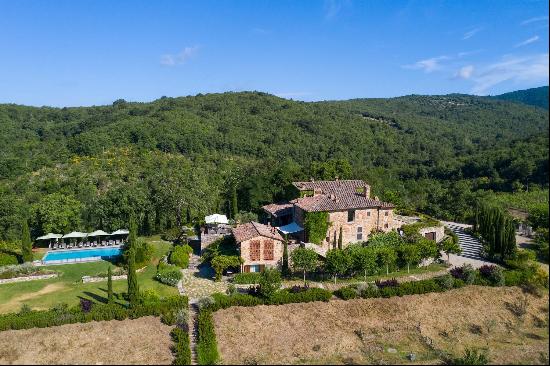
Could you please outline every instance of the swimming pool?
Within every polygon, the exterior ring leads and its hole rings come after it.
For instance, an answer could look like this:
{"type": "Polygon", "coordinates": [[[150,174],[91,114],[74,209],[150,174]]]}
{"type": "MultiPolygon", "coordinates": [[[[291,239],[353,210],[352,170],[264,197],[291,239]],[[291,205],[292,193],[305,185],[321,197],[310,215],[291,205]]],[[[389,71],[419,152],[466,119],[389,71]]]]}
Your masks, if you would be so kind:
{"type": "Polygon", "coordinates": [[[109,248],[96,248],[92,249],[70,250],[52,251],[48,251],[42,260],[43,263],[48,264],[94,261],[104,259],[111,259],[121,255],[122,253],[122,248],[116,247],[109,248]]]}

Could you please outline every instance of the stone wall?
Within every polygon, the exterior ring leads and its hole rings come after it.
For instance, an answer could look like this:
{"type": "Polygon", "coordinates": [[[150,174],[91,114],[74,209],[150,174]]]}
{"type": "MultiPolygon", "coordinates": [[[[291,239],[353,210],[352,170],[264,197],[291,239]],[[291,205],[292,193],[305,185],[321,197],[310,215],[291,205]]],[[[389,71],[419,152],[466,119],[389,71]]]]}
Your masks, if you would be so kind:
{"type": "MultiPolygon", "coordinates": [[[[85,283],[89,283],[98,282],[107,281],[108,277],[99,277],[87,276],[83,276],[82,278],[82,282],[85,283]]],[[[115,280],[127,279],[127,275],[120,275],[118,276],[112,276],[112,280],[114,281],[115,280]]]]}
{"type": "Polygon", "coordinates": [[[436,242],[439,242],[444,238],[445,234],[444,230],[444,226],[440,226],[428,227],[419,229],[419,234],[423,236],[428,233],[433,232],[437,233],[436,234],[436,242]]]}
{"type": "Polygon", "coordinates": [[[58,276],[58,273],[53,273],[55,274],[51,274],[32,276],[18,277],[14,278],[4,279],[0,279],[0,284],[12,283],[17,282],[23,282],[37,280],[53,278],[58,276]]]}
{"type": "Polygon", "coordinates": [[[342,226],[343,241],[343,248],[351,243],[366,241],[370,233],[378,228],[384,232],[388,232],[395,228],[393,209],[383,209],[379,210],[375,208],[369,209],[355,210],[355,218],[352,222],[348,222],[348,210],[333,212],[329,212],[329,218],[331,225],[328,230],[328,242],[326,238],[322,245],[329,248],[333,245],[335,232],[338,239],[340,228],[342,226]],[[362,237],[358,240],[358,228],[361,228],[362,237]]]}
{"type": "Polygon", "coordinates": [[[259,236],[248,240],[244,241],[240,243],[240,255],[244,262],[243,266],[246,265],[264,265],[267,267],[271,267],[275,266],[278,267],[282,264],[282,260],[284,247],[282,241],[276,240],[259,236]],[[253,262],[250,258],[250,243],[254,241],[260,241],[260,260],[255,260],[253,262]],[[273,260],[264,260],[264,249],[265,243],[270,241],[274,243],[274,251],[273,260]]]}

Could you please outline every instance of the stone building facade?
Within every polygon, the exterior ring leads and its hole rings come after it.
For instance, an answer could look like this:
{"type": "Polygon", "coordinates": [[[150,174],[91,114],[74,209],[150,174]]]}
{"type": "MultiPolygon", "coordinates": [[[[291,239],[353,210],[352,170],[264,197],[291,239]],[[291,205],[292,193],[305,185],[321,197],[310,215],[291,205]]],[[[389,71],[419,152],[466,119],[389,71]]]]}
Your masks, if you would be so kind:
{"type": "MultiPolygon", "coordinates": [[[[303,228],[305,223],[306,217],[309,212],[328,212],[329,227],[321,246],[328,249],[333,245],[335,234],[338,239],[342,228],[342,245],[346,246],[351,243],[366,241],[369,234],[375,231],[387,232],[397,228],[398,224],[394,219],[393,205],[370,197],[370,186],[362,180],[337,180],[335,181],[323,181],[297,182],[293,183],[300,193],[301,197],[289,202],[267,205],[263,207],[268,217],[268,221],[276,225],[276,223],[293,221],[303,228]]],[[[298,240],[308,241],[307,233],[301,232],[293,234],[298,240]]]]}
{"type": "Polygon", "coordinates": [[[265,225],[255,222],[240,225],[233,229],[232,233],[235,239],[240,255],[244,262],[241,266],[241,272],[261,272],[264,268],[275,267],[279,268],[282,264],[283,250],[284,250],[283,239],[275,227],[265,225]]]}

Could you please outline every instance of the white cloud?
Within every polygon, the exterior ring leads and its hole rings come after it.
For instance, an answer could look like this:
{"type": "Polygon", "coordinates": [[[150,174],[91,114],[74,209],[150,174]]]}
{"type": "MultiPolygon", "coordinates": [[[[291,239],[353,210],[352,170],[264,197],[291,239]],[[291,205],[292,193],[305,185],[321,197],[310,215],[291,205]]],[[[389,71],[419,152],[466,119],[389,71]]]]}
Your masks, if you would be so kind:
{"type": "Polygon", "coordinates": [[[471,77],[475,84],[472,90],[473,94],[487,94],[492,87],[498,84],[508,81],[516,83],[548,83],[549,73],[548,69],[549,67],[548,53],[526,56],[505,56],[499,62],[491,64],[482,69],[481,72],[477,73],[471,77]]]}
{"type": "Polygon", "coordinates": [[[539,36],[537,35],[534,36],[526,40],[515,45],[514,47],[519,47],[527,45],[537,41],[539,38],[539,36]]]}
{"type": "Polygon", "coordinates": [[[180,52],[176,54],[167,54],[161,55],[161,59],[160,61],[161,65],[168,66],[174,66],[180,64],[184,64],[186,61],[195,56],[198,52],[199,46],[194,46],[192,47],[186,47],[180,52]]]}
{"type": "Polygon", "coordinates": [[[455,75],[455,77],[465,79],[469,79],[472,77],[474,70],[474,66],[472,65],[466,65],[468,66],[464,66],[457,71],[455,75]]]}
{"type": "Polygon", "coordinates": [[[427,73],[430,73],[437,70],[441,68],[441,63],[439,62],[450,59],[450,57],[446,56],[440,56],[422,60],[416,62],[416,63],[409,65],[405,65],[401,67],[408,69],[422,70],[427,73]]]}
{"type": "Polygon", "coordinates": [[[535,17],[525,20],[520,23],[520,25],[527,25],[535,22],[544,21],[548,21],[549,17],[547,16],[538,16],[540,17],[535,17]]]}
{"type": "Polygon", "coordinates": [[[483,29],[484,28],[476,28],[469,31],[464,34],[462,40],[466,40],[472,37],[477,33],[483,29]]]}

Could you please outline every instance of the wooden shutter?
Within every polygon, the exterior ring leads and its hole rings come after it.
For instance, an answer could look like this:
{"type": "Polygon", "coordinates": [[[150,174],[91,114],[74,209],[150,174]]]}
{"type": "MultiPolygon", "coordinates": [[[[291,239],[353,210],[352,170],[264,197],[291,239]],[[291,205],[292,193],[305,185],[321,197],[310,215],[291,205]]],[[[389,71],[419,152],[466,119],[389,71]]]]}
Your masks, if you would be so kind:
{"type": "Polygon", "coordinates": [[[253,261],[259,261],[260,259],[260,242],[259,240],[255,240],[250,242],[250,260],[253,261]]]}
{"type": "Polygon", "coordinates": [[[264,242],[264,260],[273,260],[274,258],[274,242],[271,240],[269,240],[264,242]]]}

